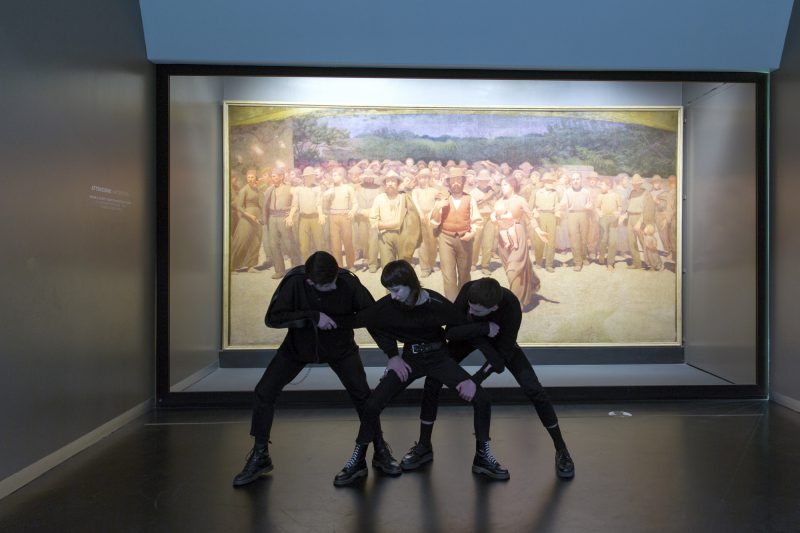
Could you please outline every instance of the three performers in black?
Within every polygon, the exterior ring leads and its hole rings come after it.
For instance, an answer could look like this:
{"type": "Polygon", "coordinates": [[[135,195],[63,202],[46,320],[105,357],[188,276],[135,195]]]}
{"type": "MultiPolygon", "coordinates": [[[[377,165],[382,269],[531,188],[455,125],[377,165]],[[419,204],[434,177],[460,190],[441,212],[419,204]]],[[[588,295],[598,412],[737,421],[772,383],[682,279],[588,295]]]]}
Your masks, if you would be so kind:
{"type": "Polygon", "coordinates": [[[556,474],[563,479],[574,477],[574,465],[560,431],[555,411],[533,368],[516,341],[521,321],[521,305],[514,294],[489,277],[465,283],[453,304],[438,292],[422,288],[413,267],[404,260],[391,261],[382,269],[381,282],[389,293],[376,302],[354,274],[339,268],[333,256],[321,251],[313,253],[304,264],[289,271],[271,299],[265,320],[268,327],[287,328],[287,334],[256,388],[251,428],[255,443],[242,471],[233,480],[234,487],[248,484],[274,469],[268,447],[276,400],[283,388],[309,363],[326,363],[337,374],[357,410],[360,421],[354,452],[334,479],[334,486],[348,485],[367,475],[367,447],[373,443],[372,467],[392,476],[416,469],[433,460],[432,434],[442,384],[456,390],[460,398],[473,405],[476,449],[471,472],[499,480],[510,479],[509,471],[493,456],[489,443],[491,408],[489,396],[480,384],[490,375],[509,369],[532,404],[554,443],[556,474]],[[398,464],[382,435],[379,414],[410,382],[425,376],[419,438],[398,464]],[[386,373],[371,393],[352,330],[365,327],[388,359],[386,373]],[[487,360],[472,377],[458,364],[477,348],[487,360]]]}

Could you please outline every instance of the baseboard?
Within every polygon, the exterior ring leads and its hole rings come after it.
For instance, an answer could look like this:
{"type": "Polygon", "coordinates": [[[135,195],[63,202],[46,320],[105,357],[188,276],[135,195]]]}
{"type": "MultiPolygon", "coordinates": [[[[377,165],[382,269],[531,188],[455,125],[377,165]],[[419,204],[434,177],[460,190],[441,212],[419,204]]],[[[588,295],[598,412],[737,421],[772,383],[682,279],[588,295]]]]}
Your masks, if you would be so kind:
{"type": "Polygon", "coordinates": [[[180,392],[188,388],[220,368],[220,361],[215,361],[209,365],[195,372],[189,376],[170,387],[170,392],[180,392]]]}
{"type": "Polygon", "coordinates": [[[96,443],[135,419],[149,412],[153,406],[153,400],[151,399],[140,404],[81,437],[10,476],[0,481],[0,500],[14,492],[63,462],[96,443]]]}
{"type": "Polygon", "coordinates": [[[800,400],[795,399],[781,394],[773,391],[770,395],[770,399],[776,403],[783,406],[793,410],[800,413],[800,400]]]}

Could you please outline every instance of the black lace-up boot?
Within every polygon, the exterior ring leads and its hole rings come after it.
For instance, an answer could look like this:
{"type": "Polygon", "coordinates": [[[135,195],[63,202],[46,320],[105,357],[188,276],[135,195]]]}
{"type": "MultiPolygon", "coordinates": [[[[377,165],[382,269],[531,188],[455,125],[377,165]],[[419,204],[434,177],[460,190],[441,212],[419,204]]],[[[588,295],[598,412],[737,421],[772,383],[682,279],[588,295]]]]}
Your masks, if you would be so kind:
{"type": "Polygon", "coordinates": [[[367,476],[368,472],[365,458],[368,445],[357,443],[351,457],[344,466],[342,470],[335,476],[334,485],[339,486],[349,485],[359,478],[367,476]]]}
{"type": "Polygon", "coordinates": [[[416,469],[429,462],[433,461],[433,452],[432,447],[427,447],[420,443],[416,442],[404,456],[401,461],[401,468],[407,471],[416,469]]]}
{"type": "Polygon", "coordinates": [[[249,453],[247,457],[246,463],[242,471],[236,475],[233,481],[233,487],[243,486],[252,482],[262,475],[272,471],[273,465],[266,446],[261,447],[255,446],[249,453]]]}
{"type": "Polygon", "coordinates": [[[374,451],[372,461],[372,467],[380,470],[387,475],[396,476],[401,474],[402,470],[398,462],[392,455],[391,449],[387,443],[381,439],[381,440],[374,444],[374,451]]]}
{"type": "Polygon", "coordinates": [[[510,477],[508,470],[502,467],[500,463],[495,459],[490,450],[489,441],[477,442],[476,451],[473,462],[472,469],[473,473],[486,475],[490,478],[500,480],[508,480],[510,477]]]}
{"type": "Polygon", "coordinates": [[[556,451],[555,462],[555,467],[558,478],[570,478],[574,477],[574,463],[567,449],[563,449],[556,451]]]}

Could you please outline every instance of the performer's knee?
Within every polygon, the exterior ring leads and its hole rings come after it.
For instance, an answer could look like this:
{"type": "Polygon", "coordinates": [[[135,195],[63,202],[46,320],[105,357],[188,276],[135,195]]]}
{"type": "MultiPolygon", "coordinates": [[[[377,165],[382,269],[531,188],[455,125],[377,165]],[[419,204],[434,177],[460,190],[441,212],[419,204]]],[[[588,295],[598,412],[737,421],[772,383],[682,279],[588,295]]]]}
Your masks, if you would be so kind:
{"type": "Polygon", "coordinates": [[[274,405],[281,392],[281,390],[274,386],[268,383],[263,384],[259,383],[256,387],[254,392],[256,399],[258,402],[270,405],[274,405]]]}
{"type": "Polygon", "coordinates": [[[534,405],[545,404],[549,404],[550,402],[549,396],[545,390],[541,385],[532,385],[524,387],[524,391],[527,397],[531,400],[534,405]]]}

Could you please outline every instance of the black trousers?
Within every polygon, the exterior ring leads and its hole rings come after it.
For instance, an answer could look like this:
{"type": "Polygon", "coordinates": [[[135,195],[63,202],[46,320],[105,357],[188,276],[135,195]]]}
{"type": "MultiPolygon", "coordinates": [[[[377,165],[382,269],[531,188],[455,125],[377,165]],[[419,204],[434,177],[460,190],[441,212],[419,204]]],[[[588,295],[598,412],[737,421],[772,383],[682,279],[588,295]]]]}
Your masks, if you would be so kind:
{"type": "MultiPolygon", "coordinates": [[[[506,367],[513,375],[527,397],[531,400],[542,423],[546,427],[552,427],[558,423],[557,416],[548,396],[531,365],[519,346],[515,346],[512,356],[506,363],[506,367]]],[[[434,421],[437,415],[440,391],[442,387],[442,382],[431,376],[426,379],[423,395],[420,418],[425,421],[434,421]]],[[[450,342],[449,346],[450,356],[455,362],[459,363],[477,348],[472,342],[450,342]]]]}
{"type": "MultiPolygon", "coordinates": [[[[250,434],[255,437],[256,441],[266,443],[269,439],[274,416],[276,401],[285,386],[291,382],[307,364],[277,353],[266,369],[255,389],[254,406],[250,434]]],[[[351,355],[338,360],[328,361],[329,366],[337,375],[352,400],[360,419],[362,419],[365,403],[371,392],[367,382],[363,364],[357,351],[351,355]]],[[[369,439],[376,441],[382,437],[379,419],[376,423],[375,439],[369,439]]]]}
{"type": "MultiPolygon", "coordinates": [[[[440,385],[443,383],[452,389],[461,382],[470,378],[469,374],[447,355],[447,351],[444,349],[422,355],[403,354],[403,358],[411,367],[411,372],[406,382],[401,382],[396,373],[391,371],[386,374],[367,401],[356,441],[362,444],[370,442],[379,429],[379,415],[393,398],[408,387],[416,379],[426,376],[435,378],[440,385]]],[[[491,416],[491,404],[488,394],[478,385],[472,402],[474,409],[474,428],[476,440],[488,442],[491,416]]]]}

